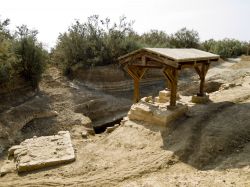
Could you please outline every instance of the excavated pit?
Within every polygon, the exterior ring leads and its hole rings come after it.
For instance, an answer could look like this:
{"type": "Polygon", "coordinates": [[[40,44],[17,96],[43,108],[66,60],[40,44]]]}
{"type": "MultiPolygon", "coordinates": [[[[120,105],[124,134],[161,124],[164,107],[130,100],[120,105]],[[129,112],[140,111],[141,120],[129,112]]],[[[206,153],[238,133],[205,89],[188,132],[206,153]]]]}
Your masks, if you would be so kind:
{"type": "Polygon", "coordinates": [[[119,123],[121,122],[123,118],[118,118],[120,119],[116,119],[116,120],[105,123],[100,126],[95,126],[93,127],[96,134],[100,134],[104,132],[105,132],[108,127],[112,127],[117,124],[121,124],[119,123]]]}
{"type": "MultiPolygon", "coordinates": [[[[81,136],[72,136],[72,143],[76,151],[76,161],[64,166],[42,170],[38,172],[32,172],[26,175],[8,174],[2,178],[0,186],[41,186],[45,184],[48,186],[82,186],[80,185],[90,186],[184,186],[249,186],[250,161],[249,157],[250,149],[250,127],[249,118],[250,102],[249,98],[250,80],[250,74],[243,73],[250,70],[245,69],[236,75],[234,70],[220,75],[227,84],[217,91],[211,92],[210,97],[212,101],[204,105],[190,103],[190,110],[185,116],[176,120],[166,127],[159,129],[152,125],[146,125],[142,122],[135,122],[128,120],[124,120],[121,125],[112,132],[96,136],[89,136],[85,138],[81,136]],[[229,81],[226,79],[232,77],[229,81]]],[[[67,84],[55,84],[59,86],[49,86],[49,81],[41,87],[53,100],[53,109],[59,112],[59,116],[55,117],[57,123],[62,127],[70,127],[80,121],[78,117],[69,126],[69,119],[79,114],[74,111],[76,104],[80,104],[84,102],[76,99],[90,94],[90,92],[84,90],[70,89],[69,91],[67,84]]],[[[32,128],[30,124],[22,130],[26,132],[32,131],[32,128]]],[[[191,96],[181,96],[186,102],[190,102],[191,96]]],[[[119,123],[111,119],[108,125],[113,125],[119,123]]],[[[216,71],[212,70],[207,73],[218,74],[218,67],[216,71]]],[[[209,80],[219,82],[221,79],[217,77],[209,80]]],[[[200,87],[195,87],[195,95],[200,87]]],[[[43,119],[35,120],[36,124],[43,119]]],[[[0,166],[4,161],[0,160],[0,166]]],[[[243,66],[249,66],[249,63],[243,66]]],[[[51,74],[56,75],[53,71],[51,74]]],[[[58,80],[56,76],[54,80],[58,80]]],[[[210,90],[217,90],[213,88],[210,90]]]]}

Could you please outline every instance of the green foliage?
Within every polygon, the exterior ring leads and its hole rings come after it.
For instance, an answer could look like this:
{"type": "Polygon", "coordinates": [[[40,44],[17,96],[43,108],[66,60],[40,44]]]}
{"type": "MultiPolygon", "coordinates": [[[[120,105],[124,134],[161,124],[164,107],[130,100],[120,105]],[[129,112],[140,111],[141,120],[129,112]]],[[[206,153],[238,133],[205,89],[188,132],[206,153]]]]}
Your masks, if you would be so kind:
{"type": "Polygon", "coordinates": [[[110,19],[100,20],[98,16],[94,14],[94,16],[89,17],[87,22],[82,24],[78,20],[69,28],[67,32],[59,35],[57,44],[55,48],[52,52],[52,61],[62,67],[67,75],[69,74],[74,67],[89,67],[99,65],[108,65],[116,62],[118,57],[141,47],[172,47],[183,48],[192,47],[196,48],[199,47],[199,37],[197,32],[192,30],[182,29],[170,37],[163,31],[153,30],[147,33],[140,35],[134,32],[132,28],[133,22],[127,22],[126,17],[121,17],[119,23],[115,23],[111,24],[110,19]]]}
{"type": "Polygon", "coordinates": [[[202,48],[203,46],[204,50],[217,54],[218,54],[223,58],[236,57],[241,55],[244,53],[246,53],[246,43],[241,42],[241,41],[233,39],[227,39],[227,38],[225,39],[216,41],[212,39],[206,41],[202,43],[202,48]]]}
{"type": "Polygon", "coordinates": [[[32,85],[35,87],[37,87],[41,77],[44,67],[44,63],[46,59],[46,53],[43,49],[42,45],[41,44],[37,42],[36,35],[39,33],[35,30],[30,30],[24,25],[21,26],[16,28],[18,29],[16,33],[17,41],[15,45],[15,50],[17,57],[18,55],[19,63],[19,67],[20,73],[27,81],[31,81],[32,85]]]}
{"type": "Polygon", "coordinates": [[[149,31],[151,32],[145,33],[140,37],[140,42],[144,45],[142,46],[154,47],[158,47],[162,48],[167,47],[171,47],[169,37],[164,31],[153,30],[149,31]]]}
{"type": "Polygon", "coordinates": [[[12,36],[7,28],[9,23],[8,19],[0,23],[0,84],[2,85],[9,86],[11,82],[13,82],[14,77],[18,77],[20,76],[24,77],[27,81],[31,82],[34,87],[37,87],[42,71],[43,73],[44,63],[46,59],[47,53],[43,48],[41,44],[37,42],[36,36],[38,32],[35,30],[30,30],[24,25],[17,27],[17,32],[12,36]]]}
{"type": "Polygon", "coordinates": [[[238,56],[245,52],[246,54],[248,44],[232,39],[227,39],[216,41],[212,39],[201,43],[200,41],[198,32],[194,30],[190,30],[186,28],[181,29],[175,33],[170,35],[163,31],[155,30],[140,35],[135,32],[132,27],[134,22],[128,22],[125,17],[121,17],[119,22],[112,24],[109,18],[102,20],[96,15],[87,18],[89,19],[84,23],[77,21],[68,29],[68,31],[59,35],[56,47],[51,51],[51,58],[52,62],[63,68],[66,74],[70,74],[73,69],[80,67],[89,68],[87,67],[106,65],[115,63],[118,57],[125,54],[142,47],[156,47],[179,48],[196,48],[218,54],[225,58],[238,56]]]}
{"type": "Polygon", "coordinates": [[[2,22],[0,20],[0,84],[9,83],[14,74],[14,70],[16,59],[16,57],[13,51],[13,43],[8,29],[7,28],[9,21],[7,18],[6,20],[2,22]]]}
{"type": "Polygon", "coordinates": [[[244,42],[240,43],[242,44],[242,54],[249,55],[250,55],[250,41],[248,42],[244,42]]]}
{"type": "Polygon", "coordinates": [[[0,36],[6,38],[11,38],[11,35],[7,27],[8,27],[10,21],[11,20],[7,19],[3,21],[0,20],[0,36]]]}
{"type": "Polygon", "coordinates": [[[110,64],[115,62],[118,57],[129,52],[139,48],[138,44],[133,38],[134,33],[131,27],[133,22],[127,22],[125,17],[121,17],[119,23],[115,23],[111,25],[110,19],[100,20],[98,15],[93,16],[89,17],[87,23],[81,23],[77,21],[69,28],[67,33],[60,34],[58,40],[56,47],[53,51],[52,56],[52,61],[64,68],[66,73],[70,73],[72,66],[78,66],[89,67],[99,65],[105,65],[110,64]]]}
{"type": "Polygon", "coordinates": [[[200,45],[199,36],[198,32],[193,30],[189,30],[186,28],[182,28],[174,34],[173,33],[170,37],[170,46],[174,48],[199,48],[200,45]]]}

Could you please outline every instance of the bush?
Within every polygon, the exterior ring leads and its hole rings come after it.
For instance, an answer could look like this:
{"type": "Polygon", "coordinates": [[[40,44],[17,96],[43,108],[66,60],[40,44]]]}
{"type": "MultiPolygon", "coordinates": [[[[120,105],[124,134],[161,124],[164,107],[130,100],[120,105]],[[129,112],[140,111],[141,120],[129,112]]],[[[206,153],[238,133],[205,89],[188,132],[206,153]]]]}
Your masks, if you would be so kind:
{"type": "Polygon", "coordinates": [[[225,39],[216,41],[212,39],[206,41],[202,43],[202,46],[204,50],[220,55],[222,58],[226,58],[235,57],[239,56],[245,53],[246,53],[246,44],[238,40],[232,39],[227,39],[227,38],[225,39]]]}
{"type": "Polygon", "coordinates": [[[9,30],[7,29],[8,23],[9,25],[9,21],[8,19],[2,22],[0,20],[0,84],[3,84],[8,85],[14,75],[15,64],[16,62],[16,57],[13,50],[13,42],[9,33],[9,30]]]}
{"type": "Polygon", "coordinates": [[[162,48],[167,47],[171,47],[169,37],[164,31],[152,30],[151,31],[140,36],[140,42],[141,42],[143,46],[150,47],[157,47],[162,48]]]}
{"type": "Polygon", "coordinates": [[[138,44],[133,38],[134,33],[131,27],[132,22],[127,22],[125,17],[120,18],[119,24],[114,23],[112,26],[110,22],[110,19],[100,20],[98,16],[94,14],[94,16],[89,17],[87,23],[81,23],[77,20],[68,30],[68,32],[59,35],[58,40],[56,47],[53,51],[52,57],[52,61],[57,64],[63,68],[66,74],[71,72],[72,67],[76,65],[84,67],[90,67],[98,65],[105,65],[114,63],[117,59],[120,56],[127,53],[139,48],[138,44]]]}
{"type": "Polygon", "coordinates": [[[43,71],[47,53],[43,48],[41,44],[37,42],[36,36],[38,32],[35,30],[29,30],[26,26],[22,26],[17,28],[17,32],[12,36],[7,28],[9,21],[4,20],[6,21],[0,22],[0,84],[3,85],[9,86],[12,81],[14,77],[18,77],[22,76],[24,78],[28,81],[32,83],[33,87],[37,87],[42,73],[43,71]]]}
{"type": "Polygon", "coordinates": [[[171,35],[169,41],[171,47],[176,48],[199,48],[200,46],[199,36],[198,32],[193,30],[189,30],[186,28],[182,28],[174,34],[171,35]]]}
{"type": "Polygon", "coordinates": [[[237,40],[231,39],[227,39],[216,41],[212,39],[204,42],[200,43],[199,35],[197,31],[183,28],[173,34],[169,35],[165,31],[152,30],[141,35],[137,34],[132,28],[133,22],[128,22],[125,17],[121,17],[119,23],[113,23],[112,25],[109,18],[102,20],[96,15],[88,17],[88,21],[84,23],[77,21],[68,29],[68,31],[59,35],[56,47],[52,50],[51,57],[52,62],[63,68],[66,74],[70,74],[73,69],[81,67],[87,68],[97,66],[112,64],[116,62],[118,57],[125,54],[142,47],[156,47],[179,48],[196,48],[218,54],[225,58],[238,56],[247,52],[247,43],[243,43],[237,40]]]}

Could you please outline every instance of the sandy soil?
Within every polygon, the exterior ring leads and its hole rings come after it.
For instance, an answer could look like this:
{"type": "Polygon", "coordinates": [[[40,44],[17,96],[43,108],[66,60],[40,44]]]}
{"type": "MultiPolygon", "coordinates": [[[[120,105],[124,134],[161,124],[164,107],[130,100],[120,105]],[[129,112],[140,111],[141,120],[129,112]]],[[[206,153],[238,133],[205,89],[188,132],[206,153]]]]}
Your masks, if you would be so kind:
{"type": "MultiPolygon", "coordinates": [[[[11,173],[0,178],[0,186],[124,186],[143,186],[147,187],[152,186],[244,186],[250,186],[250,101],[250,62],[244,62],[232,63],[228,62],[211,69],[208,75],[208,81],[220,81],[222,84],[219,90],[214,92],[210,93],[211,102],[205,105],[194,105],[190,102],[191,96],[181,96],[182,100],[188,103],[190,108],[186,116],[179,119],[165,127],[158,127],[154,125],[146,124],[139,122],[126,121],[111,133],[104,133],[85,139],[78,137],[72,139],[76,152],[77,157],[76,161],[70,164],[22,174],[11,173]]],[[[1,157],[0,164],[4,161],[1,157]]]]}

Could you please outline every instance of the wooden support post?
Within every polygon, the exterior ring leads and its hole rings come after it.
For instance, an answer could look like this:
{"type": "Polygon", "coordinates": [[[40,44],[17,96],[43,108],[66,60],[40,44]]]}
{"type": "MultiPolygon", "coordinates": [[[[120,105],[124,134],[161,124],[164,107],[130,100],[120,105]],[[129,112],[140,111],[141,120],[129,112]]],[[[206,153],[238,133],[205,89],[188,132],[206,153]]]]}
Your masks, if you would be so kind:
{"type": "Polygon", "coordinates": [[[168,77],[167,79],[167,76],[165,75],[166,74],[164,73],[166,80],[165,83],[165,87],[169,90],[171,90],[171,82],[168,77]]]}
{"type": "Polygon", "coordinates": [[[170,106],[172,107],[176,106],[177,92],[177,87],[178,73],[176,68],[165,68],[163,71],[164,74],[166,78],[167,78],[171,93],[170,100],[170,106]]]}
{"type": "Polygon", "coordinates": [[[140,94],[138,93],[140,93],[139,88],[139,80],[134,79],[134,93],[133,102],[136,103],[138,102],[140,98],[140,94]]]}
{"type": "Polygon", "coordinates": [[[128,73],[133,79],[134,81],[134,95],[133,99],[134,103],[137,103],[139,100],[140,99],[139,84],[140,79],[141,79],[147,70],[147,68],[143,68],[131,65],[127,66],[126,65],[125,69],[128,73]]]}
{"type": "Polygon", "coordinates": [[[204,96],[205,92],[204,93],[205,81],[205,77],[209,68],[209,63],[204,63],[200,66],[195,66],[195,69],[198,74],[200,78],[200,86],[199,93],[196,94],[199,96],[204,96]]]}
{"type": "Polygon", "coordinates": [[[199,95],[200,96],[204,96],[204,92],[205,80],[205,66],[206,65],[202,64],[201,69],[200,84],[200,88],[198,96],[199,95]]]}
{"type": "Polygon", "coordinates": [[[177,91],[177,70],[175,69],[172,70],[173,78],[173,82],[171,86],[171,95],[170,102],[170,106],[176,106],[177,91]]]}

